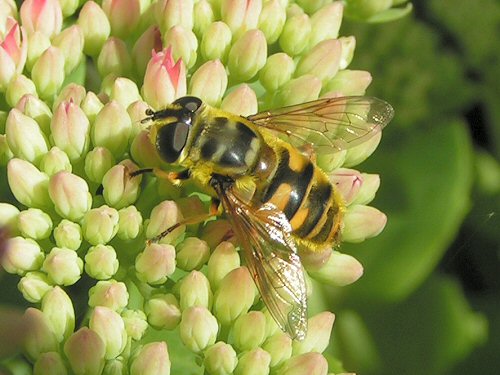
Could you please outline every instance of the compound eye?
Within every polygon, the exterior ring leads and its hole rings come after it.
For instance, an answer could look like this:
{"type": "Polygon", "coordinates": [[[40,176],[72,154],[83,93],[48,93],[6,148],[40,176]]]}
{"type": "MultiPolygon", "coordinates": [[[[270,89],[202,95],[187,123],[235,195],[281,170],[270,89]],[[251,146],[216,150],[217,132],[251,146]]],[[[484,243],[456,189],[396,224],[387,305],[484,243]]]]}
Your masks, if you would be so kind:
{"type": "Polygon", "coordinates": [[[178,99],[173,102],[173,104],[178,104],[178,105],[192,113],[196,112],[200,107],[201,107],[202,103],[201,99],[191,96],[186,96],[178,99]]]}
{"type": "Polygon", "coordinates": [[[177,160],[186,144],[189,132],[189,125],[182,122],[177,122],[177,123],[165,125],[159,129],[157,134],[156,145],[158,152],[162,159],[169,163],[173,163],[177,160]]]}

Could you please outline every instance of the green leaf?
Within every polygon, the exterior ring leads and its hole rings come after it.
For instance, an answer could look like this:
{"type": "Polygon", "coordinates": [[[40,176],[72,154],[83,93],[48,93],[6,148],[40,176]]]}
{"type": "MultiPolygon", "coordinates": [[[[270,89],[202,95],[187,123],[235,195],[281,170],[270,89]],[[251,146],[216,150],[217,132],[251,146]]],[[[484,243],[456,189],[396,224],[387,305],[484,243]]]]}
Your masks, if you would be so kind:
{"type": "Polygon", "coordinates": [[[412,11],[413,6],[410,2],[403,7],[397,7],[388,9],[373,16],[367,19],[367,22],[374,23],[381,23],[390,22],[404,17],[412,11]]]}

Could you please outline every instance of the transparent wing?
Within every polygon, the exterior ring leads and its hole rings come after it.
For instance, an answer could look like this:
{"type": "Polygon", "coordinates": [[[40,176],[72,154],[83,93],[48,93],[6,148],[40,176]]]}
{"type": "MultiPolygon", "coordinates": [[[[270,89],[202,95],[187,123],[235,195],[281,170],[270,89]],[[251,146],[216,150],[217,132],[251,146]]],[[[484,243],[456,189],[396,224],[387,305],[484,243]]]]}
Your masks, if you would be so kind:
{"type": "Polygon", "coordinates": [[[305,337],[307,329],[307,305],[305,281],[302,267],[295,244],[290,235],[292,229],[284,214],[271,204],[266,204],[255,207],[244,202],[236,195],[231,187],[224,190],[220,185],[216,190],[227,213],[243,250],[246,263],[258,288],[263,301],[280,328],[289,334],[291,338],[301,340],[305,337]]]}
{"type": "Polygon", "coordinates": [[[360,144],[370,139],[382,130],[392,119],[394,111],[391,105],[384,101],[374,97],[356,96],[349,97],[325,98],[305,103],[262,112],[248,117],[253,123],[279,133],[288,137],[287,141],[297,147],[311,147],[317,152],[323,154],[338,152],[360,144]]]}

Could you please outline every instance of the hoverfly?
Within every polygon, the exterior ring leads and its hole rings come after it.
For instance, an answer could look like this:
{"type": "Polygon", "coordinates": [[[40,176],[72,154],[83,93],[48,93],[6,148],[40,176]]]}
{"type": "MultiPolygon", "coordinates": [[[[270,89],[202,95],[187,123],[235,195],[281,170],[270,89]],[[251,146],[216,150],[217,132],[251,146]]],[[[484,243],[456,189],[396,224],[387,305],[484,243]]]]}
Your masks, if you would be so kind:
{"type": "MultiPolygon", "coordinates": [[[[310,102],[262,112],[248,117],[243,117],[211,107],[195,97],[186,96],[178,99],[164,109],[157,111],[147,110],[143,122],[152,121],[148,135],[162,161],[182,167],[184,171],[176,173],[155,169],[141,170],[132,174],[152,171],[177,183],[186,178],[191,178],[201,185],[209,188],[213,197],[212,213],[201,218],[187,219],[175,227],[216,214],[221,205],[228,216],[243,251],[246,264],[257,286],[263,301],[280,328],[293,338],[304,339],[307,329],[307,303],[304,273],[298,253],[298,246],[311,251],[321,250],[338,242],[344,209],[343,199],[325,174],[303,150],[311,149],[319,154],[334,153],[362,143],[378,133],[393,117],[393,109],[387,102],[371,97],[344,97],[320,99],[310,102]]],[[[158,240],[176,228],[172,227],[152,240],[158,240]]]]}

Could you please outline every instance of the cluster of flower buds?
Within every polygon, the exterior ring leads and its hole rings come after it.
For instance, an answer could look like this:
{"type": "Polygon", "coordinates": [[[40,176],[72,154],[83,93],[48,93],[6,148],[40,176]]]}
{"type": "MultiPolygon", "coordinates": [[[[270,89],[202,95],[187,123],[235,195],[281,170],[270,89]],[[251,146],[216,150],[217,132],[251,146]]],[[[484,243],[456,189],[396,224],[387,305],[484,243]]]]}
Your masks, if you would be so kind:
{"type": "MultiPolygon", "coordinates": [[[[143,167],[164,168],[142,122],[146,108],[158,109],[186,94],[197,96],[207,103],[244,116],[262,109],[300,103],[328,96],[363,95],[372,78],[368,72],[347,69],[353,56],[355,39],[338,35],[344,8],[342,1],[232,0],[105,0],[101,2],[62,0],[25,0],[18,9],[14,0],[3,0],[0,10],[0,95],[0,165],[12,194],[0,197],[0,227],[7,228],[11,236],[1,255],[2,269],[20,277],[18,289],[32,305],[23,315],[30,328],[22,350],[37,374],[170,374],[170,369],[203,366],[207,374],[328,374],[328,363],[321,353],[327,348],[334,320],[333,312],[311,313],[306,340],[297,343],[280,330],[262,304],[248,269],[241,263],[236,241],[230,242],[231,227],[225,219],[179,227],[156,244],[147,241],[188,216],[208,211],[207,202],[188,185],[184,190],[151,176],[131,176],[131,172],[143,167]],[[88,292],[88,299],[73,293],[75,284],[88,292]],[[75,315],[84,317],[76,326],[75,315]],[[181,363],[191,356],[192,364],[181,363]]],[[[325,157],[318,155],[318,164],[328,172],[346,203],[342,241],[357,242],[379,234],[387,221],[384,214],[368,205],[379,186],[379,177],[349,169],[371,155],[381,138],[377,136],[368,143],[325,157]]],[[[364,270],[355,258],[330,249],[320,254],[304,255],[303,261],[310,277],[321,283],[342,286],[356,281],[364,270]]],[[[351,14],[363,14],[365,2],[354,2],[351,14]]],[[[384,0],[385,9],[392,3],[384,0]]]]}

